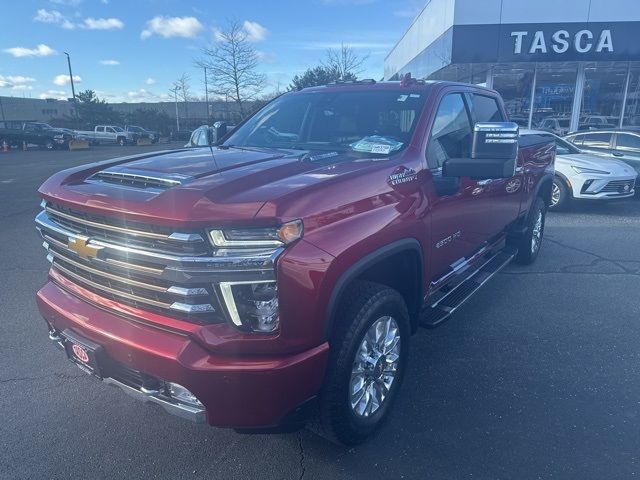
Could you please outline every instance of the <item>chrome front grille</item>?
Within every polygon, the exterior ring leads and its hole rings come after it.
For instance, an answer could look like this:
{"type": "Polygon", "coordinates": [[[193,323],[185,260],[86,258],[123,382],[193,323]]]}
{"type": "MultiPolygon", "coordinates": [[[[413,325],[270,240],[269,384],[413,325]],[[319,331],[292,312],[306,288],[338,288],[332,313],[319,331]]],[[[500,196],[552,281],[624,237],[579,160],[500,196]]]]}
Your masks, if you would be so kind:
{"type": "Polygon", "coordinates": [[[134,222],[115,219],[111,219],[73,210],[56,205],[47,204],[44,209],[51,220],[75,233],[117,244],[170,253],[198,255],[206,255],[208,250],[201,234],[192,232],[190,233],[176,232],[171,229],[134,222]]]}
{"type": "Polygon", "coordinates": [[[224,250],[215,250],[205,242],[199,233],[180,232],[176,234],[167,229],[128,222],[126,226],[106,217],[83,214],[46,203],[43,210],[36,218],[37,227],[43,239],[48,259],[52,264],[52,278],[55,282],[58,276],[98,296],[143,310],[200,323],[226,322],[227,316],[219,300],[219,282],[255,279],[274,280],[274,262],[279,251],[273,249],[253,252],[251,256],[236,257],[224,250]],[[79,241],[85,250],[75,248],[79,241]],[[160,240],[161,248],[154,248],[160,240]]]}
{"type": "Polygon", "coordinates": [[[634,188],[635,180],[618,180],[614,181],[609,181],[601,190],[601,192],[617,193],[621,194],[630,193],[634,188]],[[625,186],[628,188],[625,190],[625,186]]]}

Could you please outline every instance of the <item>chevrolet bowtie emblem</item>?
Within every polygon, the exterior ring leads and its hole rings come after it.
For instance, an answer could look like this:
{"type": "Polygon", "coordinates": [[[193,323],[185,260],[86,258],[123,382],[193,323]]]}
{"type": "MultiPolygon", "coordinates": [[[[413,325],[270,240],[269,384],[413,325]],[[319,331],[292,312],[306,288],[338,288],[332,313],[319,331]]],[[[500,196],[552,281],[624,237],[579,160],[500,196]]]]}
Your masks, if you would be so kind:
{"type": "Polygon", "coordinates": [[[88,244],[89,240],[88,238],[69,238],[68,244],[68,248],[76,253],[80,257],[84,259],[88,259],[96,257],[98,253],[103,247],[92,246],[88,244]]]}

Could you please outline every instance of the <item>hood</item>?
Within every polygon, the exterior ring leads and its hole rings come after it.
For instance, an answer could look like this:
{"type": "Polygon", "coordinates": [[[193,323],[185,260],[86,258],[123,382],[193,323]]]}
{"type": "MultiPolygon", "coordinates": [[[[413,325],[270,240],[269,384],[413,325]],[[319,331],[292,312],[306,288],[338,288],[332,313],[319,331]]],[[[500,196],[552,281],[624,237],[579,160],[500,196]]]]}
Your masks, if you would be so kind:
{"type": "Polygon", "coordinates": [[[91,213],[110,213],[141,221],[163,224],[190,226],[209,224],[214,220],[222,225],[251,220],[266,202],[272,202],[282,197],[302,196],[307,189],[357,172],[365,168],[383,163],[379,159],[365,159],[362,155],[351,152],[327,154],[284,150],[223,148],[213,148],[213,155],[209,148],[161,152],[122,158],[67,170],[54,175],[40,189],[41,195],[48,200],[91,213]]]}
{"type": "MultiPolygon", "coordinates": [[[[583,153],[579,154],[559,155],[556,156],[556,169],[561,170],[563,167],[568,169],[571,165],[607,171],[613,174],[632,176],[635,172],[632,167],[623,162],[610,158],[583,153]]],[[[570,174],[576,174],[572,169],[570,174]]]]}

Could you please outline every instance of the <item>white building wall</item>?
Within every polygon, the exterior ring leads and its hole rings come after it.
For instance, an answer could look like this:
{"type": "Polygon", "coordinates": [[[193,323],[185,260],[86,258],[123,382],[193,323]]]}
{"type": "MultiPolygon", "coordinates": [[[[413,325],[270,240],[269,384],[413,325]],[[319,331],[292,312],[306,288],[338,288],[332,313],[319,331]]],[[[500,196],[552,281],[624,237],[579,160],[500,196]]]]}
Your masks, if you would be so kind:
{"type": "Polygon", "coordinates": [[[454,5],[456,0],[431,0],[426,2],[426,6],[413,22],[400,40],[385,59],[385,78],[391,76],[415,57],[454,25],[454,5]],[[391,75],[387,75],[387,71],[391,71],[391,75]]]}

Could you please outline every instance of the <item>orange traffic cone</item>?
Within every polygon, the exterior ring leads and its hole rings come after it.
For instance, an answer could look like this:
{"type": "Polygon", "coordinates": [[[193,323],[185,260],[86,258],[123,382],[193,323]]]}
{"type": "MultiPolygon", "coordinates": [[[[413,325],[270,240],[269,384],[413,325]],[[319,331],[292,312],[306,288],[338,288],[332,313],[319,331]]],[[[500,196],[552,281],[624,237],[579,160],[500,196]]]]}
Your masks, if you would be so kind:
{"type": "Polygon", "coordinates": [[[4,141],[2,145],[2,150],[5,154],[6,153],[9,151],[9,147],[6,141],[4,141]]]}
{"type": "Polygon", "coordinates": [[[26,141],[23,141],[22,149],[23,151],[27,151],[28,149],[26,141]]]}

